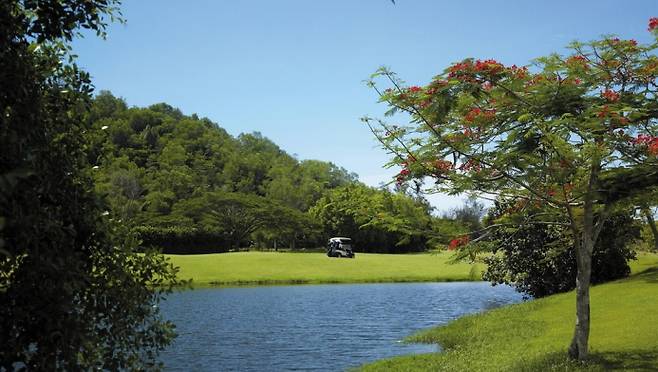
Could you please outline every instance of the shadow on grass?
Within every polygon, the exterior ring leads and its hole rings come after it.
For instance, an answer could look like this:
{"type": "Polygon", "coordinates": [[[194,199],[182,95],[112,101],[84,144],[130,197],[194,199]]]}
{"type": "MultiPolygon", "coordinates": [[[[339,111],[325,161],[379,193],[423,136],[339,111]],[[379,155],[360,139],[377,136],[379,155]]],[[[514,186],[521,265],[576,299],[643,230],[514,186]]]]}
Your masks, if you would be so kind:
{"type": "Polygon", "coordinates": [[[623,370],[646,371],[658,371],[658,351],[634,350],[629,351],[619,352],[611,352],[597,353],[593,355],[592,362],[597,364],[603,367],[607,370],[623,370]]]}
{"type": "Polygon", "coordinates": [[[649,283],[658,283],[658,268],[651,268],[636,274],[635,278],[636,277],[649,283]]]}
{"type": "Polygon", "coordinates": [[[559,370],[574,371],[658,371],[658,351],[635,350],[620,352],[612,352],[592,353],[589,360],[584,363],[568,359],[566,350],[563,352],[555,352],[546,354],[539,358],[528,360],[521,360],[516,363],[511,370],[518,371],[555,371],[559,370]]]}

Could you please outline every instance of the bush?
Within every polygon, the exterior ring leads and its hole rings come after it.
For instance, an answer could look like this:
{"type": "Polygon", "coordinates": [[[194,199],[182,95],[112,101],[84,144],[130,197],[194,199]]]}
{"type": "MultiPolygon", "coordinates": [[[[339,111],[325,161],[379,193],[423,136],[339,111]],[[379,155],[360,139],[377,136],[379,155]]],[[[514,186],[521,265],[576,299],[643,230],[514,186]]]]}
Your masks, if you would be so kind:
{"type": "MultiPolygon", "coordinates": [[[[496,231],[497,246],[493,255],[484,259],[488,266],[482,278],[495,284],[508,284],[514,286],[518,291],[534,297],[542,297],[574,289],[576,284],[576,261],[568,230],[563,226],[553,225],[527,224],[514,231],[496,231]]],[[[627,261],[635,258],[635,253],[630,248],[630,243],[639,238],[640,228],[629,214],[617,214],[608,218],[602,229],[598,242],[594,249],[592,259],[592,283],[596,284],[621,278],[629,275],[630,270],[627,261]]]]}

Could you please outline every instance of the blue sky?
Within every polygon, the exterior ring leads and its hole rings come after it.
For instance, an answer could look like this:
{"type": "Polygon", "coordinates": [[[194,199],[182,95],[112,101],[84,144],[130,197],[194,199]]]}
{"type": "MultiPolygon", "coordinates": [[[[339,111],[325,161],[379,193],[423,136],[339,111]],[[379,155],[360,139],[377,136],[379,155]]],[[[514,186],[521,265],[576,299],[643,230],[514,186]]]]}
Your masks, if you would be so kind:
{"type": "MultiPolygon", "coordinates": [[[[97,90],[109,90],[135,107],[165,102],[187,113],[210,118],[233,134],[258,131],[298,158],[331,161],[358,174],[363,182],[374,186],[390,180],[397,170],[381,168],[389,159],[359,118],[365,115],[381,116],[387,107],[377,103],[377,95],[362,82],[381,65],[389,66],[410,84],[424,84],[451,63],[467,57],[494,58],[506,64],[526,65],[533,58],[555,52],[564,52],[563,47],[573,40],[592,40],[605,33],[646,42],[651,39],[646,31],[648,19],[658,15],[658,2],[654,0],[632,1],[520,1],[483,1],[397,0],[395,5],[388,0],[186,0],[124,0],[122,11],[128,23],[109,26],[107,40],[88,36],[73,43],[81,66],[90,72],[97,90]]],[[[440,210],[447,210],[459,204],[459,199],[435,195],[429,199],[440,210]]]]}

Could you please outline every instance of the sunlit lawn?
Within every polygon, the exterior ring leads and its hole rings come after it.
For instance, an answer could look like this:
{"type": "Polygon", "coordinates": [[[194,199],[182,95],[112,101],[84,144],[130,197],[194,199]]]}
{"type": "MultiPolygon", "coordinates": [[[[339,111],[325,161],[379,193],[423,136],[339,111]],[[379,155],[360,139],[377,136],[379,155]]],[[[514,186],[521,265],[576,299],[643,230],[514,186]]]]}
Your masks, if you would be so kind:
{"type": "Polygon", "coordinates": [[[482,264],[471,265],[466,263],[454,264],[447,263],[452,254],[447,252],[399,255],[357,253],[356,259],[338,258],[330,258],[321,253],[240,252],[230,253],[199,255],[169,255],[173,263],[180,267],[179,279],[193,279],[193,285],[234,284],[275,284],[298,283],[344,283],[379,282],[445,281],[480,280],[482,264]]]}

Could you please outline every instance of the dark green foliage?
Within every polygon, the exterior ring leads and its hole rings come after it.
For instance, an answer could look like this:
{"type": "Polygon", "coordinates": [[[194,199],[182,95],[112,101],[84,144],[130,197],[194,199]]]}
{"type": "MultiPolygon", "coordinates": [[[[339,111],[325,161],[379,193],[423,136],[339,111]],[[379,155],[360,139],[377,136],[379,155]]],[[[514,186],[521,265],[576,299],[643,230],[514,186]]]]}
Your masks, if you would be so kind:
{"type": "MultiPolygon", "coordinates": [[[[77,68],[67,56],[67,44],[80,26],[103,33],[104,19],[118,2],[111,0],[82,1],[70,0],[21,1],[8,0],[0,2],[0,155],[0,310],[0,370],[26,369],[31,370],[151,369],[157,367],[156,354],[173,338],[173,326],[161,319],[156,305],[170,284],[175,284],[175,271],[162,257],[149,253],[137,255],[133,252],[134,240],[113,220],[103,215],[102,202],[95,197],[87,159],[95,156],[86,152],[84,113],[89,103],[91,88],[88,75],[77,68]]],[[[117,186],[129,189],[130,185],[120,181],[117,186]]]]}
{"type": "MultiPolygon", "coordinates": [[[[574,289],[576,285],[576,261],[568,228],[562,225],[530,224],[522,225],[513,231],[498,230],[494,235],[497,246],[493,256],[485,258],[488,267],[482,278],[496,284],[509,284],[515,286],[517,290],[533,297],[542,297],[574,289]]],[[[627,261],[635,258],[635,253],[629,249],[630,243],[639,238],[640,228],[629,214],[615,214],[608,218],[601,231],[598,242],[595,246],[592,257],[592,275],[591,280],[593,284],[601,283],[621,278],[629,275],[630,271],[627,261]]],[[[500,213],[501,209],[498,204],[494,213],[500,213]]]]}
{"type": "Polygon", "coordinates": [[[170,254],[186,254],[219,253],[228,252],[231,242],[227,240],[222,231],[209,231],[202,229],[196,228],[190,225],[174,226],[154,226],[144,225],[135,227],[133,231],[142,242],[143,246],[155,246],[170,254]]]}

